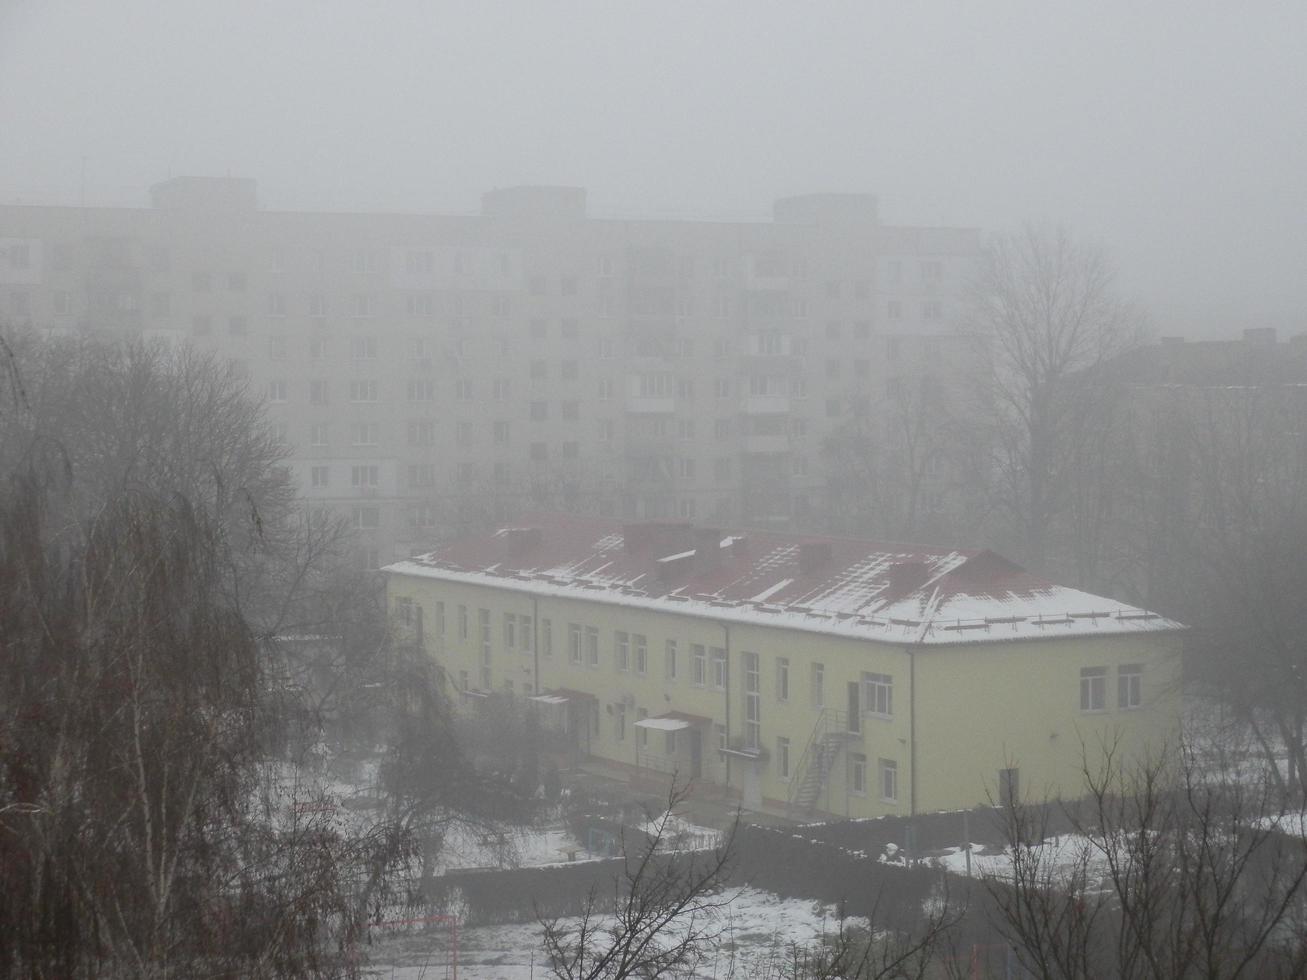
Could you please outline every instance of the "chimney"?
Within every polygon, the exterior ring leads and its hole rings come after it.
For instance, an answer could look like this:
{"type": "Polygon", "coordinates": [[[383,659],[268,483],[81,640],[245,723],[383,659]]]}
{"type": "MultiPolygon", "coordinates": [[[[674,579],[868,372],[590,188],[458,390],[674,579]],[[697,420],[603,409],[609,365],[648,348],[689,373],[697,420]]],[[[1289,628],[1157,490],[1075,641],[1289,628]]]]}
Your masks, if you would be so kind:
{"type": "Polygon", "coordinates": [[[699,528],[694,531],[695,571],[710,571],[719,567],[721,563],[721,544],[722,534],[719,528],[699,528]]]}
{"type": "Polygon", "coordinates": [[[802,542],[799,549],[799,563],[801,572],[808,573],[816,570],[831,561],[832,555],[831,545],[828,541],[802,542]]]}
{"type": "Polygon", "coordinates": [[[507,530],[506,537],[508,554],[513,557],[520,556],[538,547],[542,540],[542,529],[538,527],[514,527],[507,530]]]}
{"type": "Polygon", "coordinates": [[[895,563],[889,569],[889,592],[894,597],[901,597],[910,594],[923,586],[930,578],[929,568],[923,563],[912,561],[895,563]]]}

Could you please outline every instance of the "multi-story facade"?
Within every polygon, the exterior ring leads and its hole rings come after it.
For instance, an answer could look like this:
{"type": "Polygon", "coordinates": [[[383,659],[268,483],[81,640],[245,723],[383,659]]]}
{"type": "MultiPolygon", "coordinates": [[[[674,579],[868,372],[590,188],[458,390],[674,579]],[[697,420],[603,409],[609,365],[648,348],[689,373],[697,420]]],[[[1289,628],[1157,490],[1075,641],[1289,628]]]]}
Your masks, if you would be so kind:
{"type": "MultiPolygon", "coordinates": [[[[207,347],[245,372],[292,451],[292,465],[306,498],[350,513],[374,563],[431,544],[452,527],[469,527],[528,506],[563,506],[630,518],[696,518],[764,524],[817,521],[825,502],[824,439],[847,415],[911,384],[928,387],[969,359],[960,335],[957,287],[966,280],[979,243],[975,229],[886,227],[868,195],[815,195],[777,201],[771,223],[589,219],[582,189],[526,187],[489,192],[478,215],[295,213],[260,210],[251,179],[178,178],[153,187],[149,209],[0,206],[0,319],[56,332],[115,332],[207,347]]],[[[926,504],[946,509],[941,489],[927,490],[926,504]]]]}
{"type": "Polygon", "coordinates": [[[574,751],[634,767],[715,783],[739,794],[746,806],[773,804],[859,816],[906,814],[973,806],[1014,793],[1033,798],[1082,791],[1082,765],[1104,744],[1130,755],[1174,744],[1179,731],[1179,625],[1153,613],[1041,581],[993,553],[886,546],[849,538],[801,537],[773,532],[732,533],[671,522],[629,524],[594,518],[539,513],[489,533],[463,538],[387,568],[389,600],[407,635],[440,663],[451,695],[473,712],[489,697],[512,697],[566,737],[574,751]]]}

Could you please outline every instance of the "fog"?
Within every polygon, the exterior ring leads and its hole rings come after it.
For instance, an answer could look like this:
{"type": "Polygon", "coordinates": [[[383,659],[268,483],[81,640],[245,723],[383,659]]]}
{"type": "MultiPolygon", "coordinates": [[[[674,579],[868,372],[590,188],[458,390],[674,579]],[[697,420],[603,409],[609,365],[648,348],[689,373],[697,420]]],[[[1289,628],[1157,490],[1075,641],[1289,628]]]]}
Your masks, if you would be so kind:
{"type": "Polygon", "coordinates": [[[1307,101],[1301,98],[1307,7],[1296,3],[1219,5],[1180,3],[789,4],[744,2],[511,4],[255,2],[161,4],[9,1],[0,6],[0,201],[87,203],[140,204],[150,183],[178,174],[231,174],[258,178],[265,208],[473,211],[482,190],[523,182],[586,185],[593,215],[764,216],[775,196],[821,190],[873,191],[888,222],[1010,228],[1027,219],[1055,219],[1110,248],[1125,287],[1148,309],[1159,332],[1192,336],[1233,336],[1246,325],[1301,329],[1307,247],[1307,101]]]}

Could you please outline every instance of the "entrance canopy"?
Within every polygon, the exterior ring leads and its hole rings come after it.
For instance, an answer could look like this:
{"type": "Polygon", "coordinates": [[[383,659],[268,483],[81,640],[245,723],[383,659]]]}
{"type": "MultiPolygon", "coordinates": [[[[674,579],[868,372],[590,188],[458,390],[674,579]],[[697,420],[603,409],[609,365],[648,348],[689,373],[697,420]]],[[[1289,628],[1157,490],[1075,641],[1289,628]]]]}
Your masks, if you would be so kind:
{"type": "Polygon", "coordinates": [[[669,712],[660,716],[638,720],[634,723],[636,727],[667,732],[682,730],[711,723],[711,719],[703,716],[699,716],[681,712],[669,712]]]}

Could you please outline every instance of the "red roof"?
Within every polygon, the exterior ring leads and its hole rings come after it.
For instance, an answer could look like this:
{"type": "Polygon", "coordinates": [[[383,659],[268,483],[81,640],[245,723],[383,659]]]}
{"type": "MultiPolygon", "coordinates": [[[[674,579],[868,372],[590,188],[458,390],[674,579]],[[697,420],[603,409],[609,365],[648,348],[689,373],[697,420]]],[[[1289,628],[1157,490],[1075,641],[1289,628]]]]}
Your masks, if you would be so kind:
{"type": "Polygon", "coordinates": [[[968,630],[1031,622],[1039,626],[1112,619],[1140,624],[1128,631],[1177,627],[1157,615],[1046,582],[993,552],[884,544],[856,538],[785,534],[768,531],[731,532],[672,522],[631,523],[556,513],[534,513],[496,530],[445,544],[429,554],[391,565],[390,572],[481,580],[538,592],[604,596],[606,600],[707,611],[734,609],[805,621],[798,628],[833,627],[842,622],[915,631],[917,641],[956,642],[987,637],[961,635],[968,630]]]}

